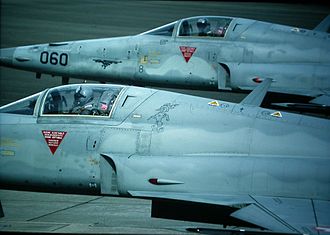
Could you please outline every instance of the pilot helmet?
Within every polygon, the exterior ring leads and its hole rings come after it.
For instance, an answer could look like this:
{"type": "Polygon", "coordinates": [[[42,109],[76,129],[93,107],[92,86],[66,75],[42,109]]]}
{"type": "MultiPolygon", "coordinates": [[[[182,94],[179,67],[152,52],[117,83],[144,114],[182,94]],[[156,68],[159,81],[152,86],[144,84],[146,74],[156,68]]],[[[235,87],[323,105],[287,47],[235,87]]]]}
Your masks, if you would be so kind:
{"type": "Polygon", "coordinates": [[[197,22],[197,27],[200,29],[205,29],[208,25],[209,27],[209,23],[207,19],[205,18],[200,18],[197,22]]]}
{"type": "Polygon", "coordinates": [[[78,105],[84,105],[93,99],[93,92],[91,88],[87,86],[84,86],[80,85],[76,90],[74,95],[75,103],[78,105]]]}

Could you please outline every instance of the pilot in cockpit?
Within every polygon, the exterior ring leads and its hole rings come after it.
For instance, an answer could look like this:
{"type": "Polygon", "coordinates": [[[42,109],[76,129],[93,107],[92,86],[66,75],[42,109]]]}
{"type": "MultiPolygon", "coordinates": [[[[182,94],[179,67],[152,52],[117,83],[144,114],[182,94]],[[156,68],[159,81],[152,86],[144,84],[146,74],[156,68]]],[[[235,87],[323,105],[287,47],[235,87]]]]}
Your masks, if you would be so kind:
{"type": "Polygon", "coordinates": [[[71,112],[71,113],[76,114],[85,115],[89,115],[93,114],[94,105],[93,92],[91,88],[86,86],[82,86],[81,84],[76,90],[74,94],[74,99],[73,106],[71,112]]]}
{"type": "Polygon", "coordinates": [[[210,31],[210,24],[206,18],[202,18],[197,21],[197,26],[199,31],[198,36],[207,36],[210,31]]]}

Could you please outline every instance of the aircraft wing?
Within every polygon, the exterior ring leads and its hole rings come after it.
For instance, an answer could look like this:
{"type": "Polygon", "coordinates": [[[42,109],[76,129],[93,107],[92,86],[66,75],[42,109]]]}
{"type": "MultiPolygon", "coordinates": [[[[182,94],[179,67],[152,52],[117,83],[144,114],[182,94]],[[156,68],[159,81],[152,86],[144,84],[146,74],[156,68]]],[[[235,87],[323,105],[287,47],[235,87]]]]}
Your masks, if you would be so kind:
{"type": "Polygon", "coordinates": [[[195,194],[185,193],[163,192],[137,191],[130,191],[131,196],[146,198],[154,200],[171,200],[207,204],[217,206],[228,206],[236,209],[230,215],[230,217],[274,231],[278,232],[291,233],[314,234],[328,234],[330,231],[330,216],[330,202],[326,201],[309,199],[287,198],[279,197],[271,197],[244,195],[237,195],[233,196],[213,194],[195,194]]]}
{"type": "MultiPolygon", "coordinates": [[[[271,103],[271,105],[289,109],[289,110],[304,111],[312,113],[318,113],[326,115],[330,115],[330,94],[326,92],[326,93],[315,98],[314,98],[307,103],[271,103]]],[[[272,83],[272,79],[267,78],[248,95],[239,103],[243,105],[256,106],[260,106],[262,103],[272,83]]]]}
{"type": "Polygon", "coordinates": [[[314,98],[307,103],[271,103],[271,105],[277,107],[284,108],[288,110],[295,111],[311,113],[317,113],[322,115],[329,116],[330,114],[330,96],[329,94],[325,94],[314,98]]]}
{"type": "Polygon", "coordinates": [[[314,29],[316,31],[326,32],[329,33],[330,31],[330,15],[329,15],[323,19],[314,29]]]}
{"type": "Polygon", "coordinates": [[[310,103],[322,105],[326,106],[330,106],[330,94],[326,94],[322,95],[318,97],[317,97],[310,101],[310,103]]]}
{"type": "Polygon", "coordinates": [[[268,90],[271,85],[273,79],[267,78],[258,86],[247,96],[242,100],[240,104],[244,105],[259,106],[260,106],[268,90]]]}

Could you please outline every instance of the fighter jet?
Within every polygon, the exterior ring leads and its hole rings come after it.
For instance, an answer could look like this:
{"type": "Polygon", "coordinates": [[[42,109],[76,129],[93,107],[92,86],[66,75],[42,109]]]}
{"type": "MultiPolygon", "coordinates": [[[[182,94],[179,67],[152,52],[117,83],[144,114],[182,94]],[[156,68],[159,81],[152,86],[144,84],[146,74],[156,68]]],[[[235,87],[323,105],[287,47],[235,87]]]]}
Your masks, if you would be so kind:
{"type": "Polygon", "coordinates": [[[145,198],[152,200],[152,216],[155,217],[258,228],[287,233],[321,234],[329,229],[330,223],[330,144],[330,120],[259,107],[271,83],[271,79],[266,79],[239,104],[146,88],[108,84],[76,84],[52,88],[0,108],[0,186],[7,189],[88,194],[145,198]]]}
{"type": "Polygon", "coordinates": [[[329,16],[313,30],[311,30],[248,19],[222,16],[198,16],[179,20],[134,36],[77,41],[60,42],[1,49],[1,65],[19,69],[36,72],[36,77],[40,78],[42,74],[49,74],[63,77],[63,83],[68,83],[69,77],[115,83],[142,85],[149,85],[206,90],[251,90],[265,78],[271,78],[274,82],[269,91],[315,97],[326,95],[326,104],[330,106],[329,92],[330,94],[330,39],[329,32],[330,20],[329,16]]]}

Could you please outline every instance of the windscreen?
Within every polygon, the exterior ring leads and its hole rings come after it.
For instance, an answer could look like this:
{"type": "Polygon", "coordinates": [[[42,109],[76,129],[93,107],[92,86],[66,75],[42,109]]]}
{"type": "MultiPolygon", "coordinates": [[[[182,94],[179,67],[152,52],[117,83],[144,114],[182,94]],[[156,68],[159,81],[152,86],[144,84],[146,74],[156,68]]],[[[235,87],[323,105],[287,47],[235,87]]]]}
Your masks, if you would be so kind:
{"type": "Polygon", "coordinates": [[[40,95],[40,93],[38,93],[33,95],[17,101],[1,107],[0,109],[0,113],[8,113],[24,115],[33,115],[35,107],[37,100],[40,95]]]}
{"type": "Polygon", "coordinates": [[[172,36],[176,22],[174,22],[157,28],[155,29],[153,29],[144,33],[141,34],[151,35],[166,36],[172,36]]]}

